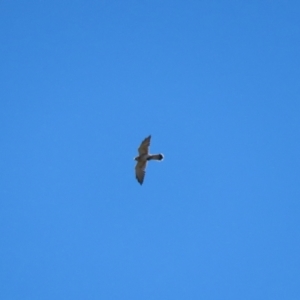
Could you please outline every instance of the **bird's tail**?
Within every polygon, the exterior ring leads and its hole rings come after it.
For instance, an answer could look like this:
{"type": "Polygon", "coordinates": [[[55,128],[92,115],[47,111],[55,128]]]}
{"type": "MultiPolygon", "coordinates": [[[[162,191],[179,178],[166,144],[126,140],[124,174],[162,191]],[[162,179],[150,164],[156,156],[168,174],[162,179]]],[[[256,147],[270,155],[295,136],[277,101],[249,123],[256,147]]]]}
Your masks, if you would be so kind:
{"type": "Polygon", "coordinates": [[[165,157],[161,154],[153,154],[155,155],[150,155],[148,159],[149,160],[161,160],[165,157]]]}

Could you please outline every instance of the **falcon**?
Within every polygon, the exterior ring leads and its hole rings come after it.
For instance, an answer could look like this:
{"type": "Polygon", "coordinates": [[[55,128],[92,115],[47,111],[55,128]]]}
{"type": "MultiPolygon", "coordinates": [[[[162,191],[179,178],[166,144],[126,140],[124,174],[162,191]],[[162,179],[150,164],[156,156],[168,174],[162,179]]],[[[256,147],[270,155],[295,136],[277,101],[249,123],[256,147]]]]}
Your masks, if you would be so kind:
{"type": "Polygon", "coordinates": [[[147,164],[148,161],[152,160],[156,160],[160,161],[164,158],[163,154],[151,154],[149,153],[149,149],[151,137],[151,135],[150,135],[144,139],[138,149],[138,151],[139,155],[133,159],[137,161],[137,163],[135,167],[135,172],[137,181],[142,185],[144,180],[145,175],[145,171],[147,164]]]}

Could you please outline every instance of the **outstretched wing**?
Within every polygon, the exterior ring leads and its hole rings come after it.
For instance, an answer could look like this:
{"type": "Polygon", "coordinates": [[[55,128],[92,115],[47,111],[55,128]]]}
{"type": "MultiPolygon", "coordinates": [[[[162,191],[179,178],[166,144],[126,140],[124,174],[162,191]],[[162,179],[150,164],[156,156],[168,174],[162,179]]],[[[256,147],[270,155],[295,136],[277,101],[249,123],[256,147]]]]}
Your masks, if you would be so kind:
{"type": "Polygon", "coordinates": [[[147,161],[138,161],[135,168],[136,178],[138,182],[142,185],[143,181],[144,181],[146,165],[147,165],[147,161]]]}
{"type": "Polygon", "coordinates": [[[149,149],[151,137],[151,135],[149,136],[143,140],[139,148],[138,149],[139,155],[149,154],[147,153],[149,153],[149,149]]]}

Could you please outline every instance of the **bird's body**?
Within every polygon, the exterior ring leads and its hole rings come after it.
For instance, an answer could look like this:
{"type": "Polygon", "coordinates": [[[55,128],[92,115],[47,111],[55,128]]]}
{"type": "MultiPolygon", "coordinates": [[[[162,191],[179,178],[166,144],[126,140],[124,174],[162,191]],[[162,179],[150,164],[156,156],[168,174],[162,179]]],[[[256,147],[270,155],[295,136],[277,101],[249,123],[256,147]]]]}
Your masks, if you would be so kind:
{"type": "Polygon", "coordinates": [[[148,160],[148,159],[150,155],[148,154],[144,154],[140,155],[136,157],[135,158],[136,161],[144,161],[148,160]]]}
{"type": "Polygon", "coordinates": [[[144,180],[146,165],[147,167],[147,162],[151,160],[162,160],[164,155],[160,154],[151,154],[149,153],[149,149],[151,137],[151,135],[149,136],[143,140],[139,148],[138,149],[139,155],[134,159],[138,162],[137,163],[135,168],[136,178],[140,184],[142,184],[144,180]]]}

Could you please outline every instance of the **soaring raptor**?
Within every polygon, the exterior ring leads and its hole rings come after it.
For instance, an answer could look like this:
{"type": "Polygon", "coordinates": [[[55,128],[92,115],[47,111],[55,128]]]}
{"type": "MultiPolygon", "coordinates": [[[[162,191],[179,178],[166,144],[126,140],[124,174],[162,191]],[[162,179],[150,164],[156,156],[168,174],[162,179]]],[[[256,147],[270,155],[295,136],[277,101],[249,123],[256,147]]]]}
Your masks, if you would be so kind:
{"type": "Polygon", "coordinates": [[[161,160],[165,157],[161,154],[151,154],[149,153],[149,149],[151,137],[151,135],[149,136],[143,140],[139,148],[138,149],[139,154],[138,156],[134,158],[137,162],[136,166],[135,167],[136,178],[138,182],[142,185],[143,181],[144,181],[145,171],[147,164],[148,160],[161,160]]]}

